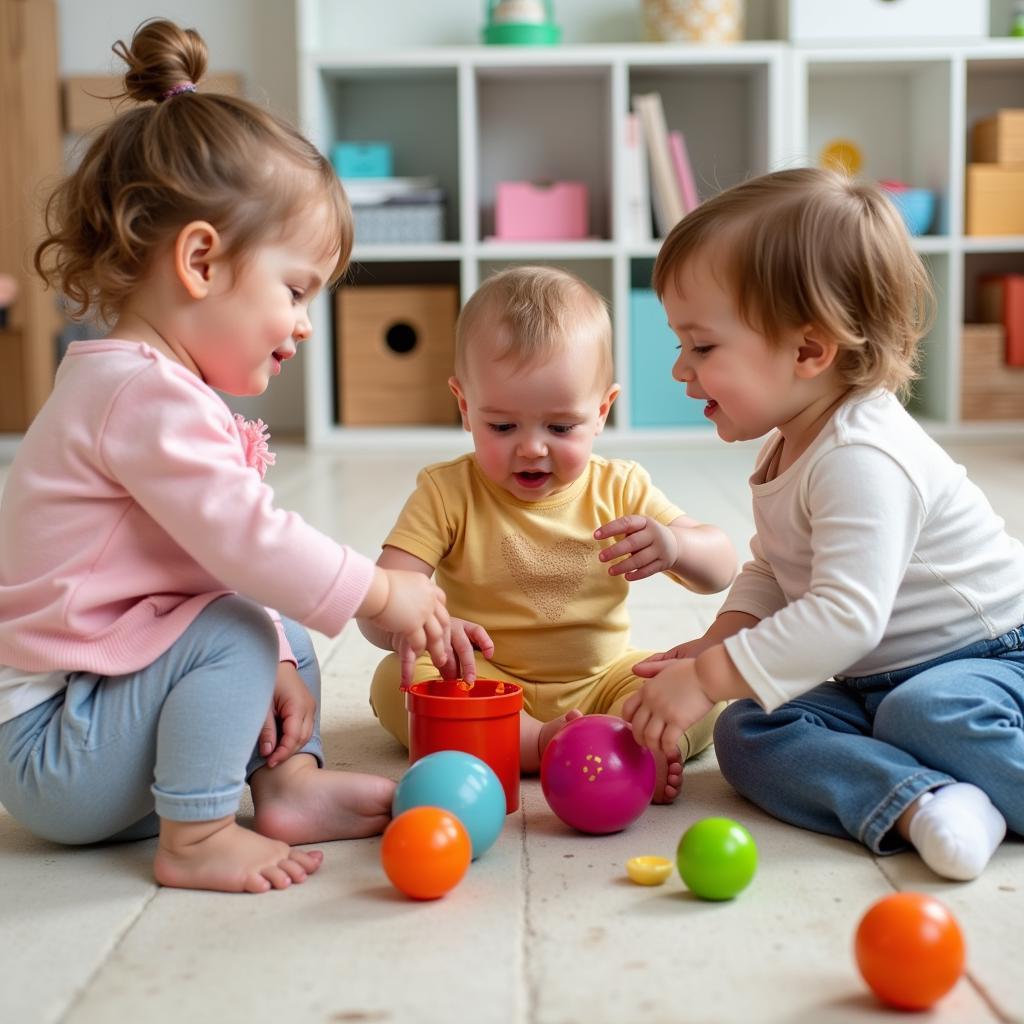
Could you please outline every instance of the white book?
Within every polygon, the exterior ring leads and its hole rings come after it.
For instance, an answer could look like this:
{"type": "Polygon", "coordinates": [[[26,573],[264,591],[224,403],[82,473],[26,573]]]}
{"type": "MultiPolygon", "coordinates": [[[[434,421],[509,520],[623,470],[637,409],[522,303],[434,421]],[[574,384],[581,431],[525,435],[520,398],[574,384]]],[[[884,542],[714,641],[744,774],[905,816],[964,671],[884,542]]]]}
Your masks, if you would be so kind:
{"type": "Polygon", "coordinates": [[[435,177],[352,178],[346,179],[343,184],[350,202],[354,205],[373,205],[404,196],[414,196],[419,193],[436,189],[438,184],[435,177]]]}
{"type": "Polygon", "coordinates": [[[650,169],[650,178],[656,228],[659,237],[665,237],[672,228],[684,215],[683,203],[670,154],[667,129],[660,93],[651,93],[633,96],[633,105],[640,117],[644,137],[647,141],[650,169]]]}
{"type": "Polygon", "coordinates": [[[652,216],[648,158],[639,114],[631,112],[626,115],[625,195],[627,206],[626,232],[628,240],[634,244],[652,241],[652,216]]]}

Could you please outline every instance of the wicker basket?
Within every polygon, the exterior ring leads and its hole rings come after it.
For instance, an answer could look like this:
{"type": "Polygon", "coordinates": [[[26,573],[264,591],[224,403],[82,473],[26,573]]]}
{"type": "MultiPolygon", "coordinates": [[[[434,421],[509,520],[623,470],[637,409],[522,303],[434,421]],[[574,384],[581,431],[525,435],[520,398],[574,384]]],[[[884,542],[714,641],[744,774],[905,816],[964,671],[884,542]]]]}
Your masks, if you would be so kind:
{"type": "Polygon", "coordinates": [[[643,12],[647,40],[660,42],[685,41],[712,43],[735,42],[743,40],[744,28],[745,0],[643,0],[643,12]]]}

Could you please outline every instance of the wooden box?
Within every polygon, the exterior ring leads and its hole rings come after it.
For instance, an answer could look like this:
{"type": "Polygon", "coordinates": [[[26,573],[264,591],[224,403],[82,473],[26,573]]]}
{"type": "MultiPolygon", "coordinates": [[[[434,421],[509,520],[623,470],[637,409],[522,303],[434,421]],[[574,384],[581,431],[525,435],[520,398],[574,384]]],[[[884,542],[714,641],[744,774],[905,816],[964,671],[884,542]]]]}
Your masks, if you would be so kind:
{"type": "MultiPolygon", "coordinates": [[[[116,114],[137,106],[134,101],[118,96],[123,87],[123,80],[119,75],[72,75],[63,80],[63,126],[65,132],[75,135],[83,135],[105,123],[116,114]]],[[[236,97],[242,96],[242,85],[240,76],[233,72],[205,74],[197,87],[201,92],[221,93],[236,97]]]]}
{"type": "Polygon", "coordinates": [[[966,235],[1003,235],[1024,234],[1024,165],[1018,168],[989,164],[974,163],[967,166],[966,209],[966,235]]]}
{"type": "Polygon", "coordinates": [[[28,426],[29,416],[26,402],[25,369],[24,363],[22,337],[19,331],[7,329],[0,329],[0,366],[4,367],[0,375],[0,433],[23,431],[28,426]]]}
{"type": "Polygon", "coordinates": [[[968,324],[963,327],[961,353],[961,418],[966,421],[1024,419],[1024,367],[1010,367],[1005,362],[1005,334],[1001,324],[968,324]]]}
{"type": "Polygon", "coordinates": [[[358,285],[340,289],[336,296],[336,358],[340,420],[343,425],[364,425],[457,424],[457,405],[446,383],[454,371],[454,332],[458,309],[458,288],[453,285],[358,285]]]}
{"type": "Polygon", "coordinates": [[[1024,165],[1024,109],[1002,109],[994,116],[980,121],[974,125],[972,136],[971,159],[977,163],[993,163],[1007,165],[1017,164],[1024,165]]]}

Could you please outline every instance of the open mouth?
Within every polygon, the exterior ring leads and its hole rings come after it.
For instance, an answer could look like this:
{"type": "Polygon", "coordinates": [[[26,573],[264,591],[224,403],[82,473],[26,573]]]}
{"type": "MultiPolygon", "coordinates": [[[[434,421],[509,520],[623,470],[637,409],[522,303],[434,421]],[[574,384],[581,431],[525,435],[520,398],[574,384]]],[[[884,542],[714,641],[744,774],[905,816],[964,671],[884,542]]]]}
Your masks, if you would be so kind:
{"type": "Polygon", "coordinates": [[[547,472],[533,471],[523,471],[514,474],[514,478],[520,486],[529,489],[533,489],[541,487],[550,479],[551,474],[547,472]]]}
{"type": "Polygon", "coordinates": [[[704,415],[710,418],[718,408],[718,403],[714,400],[708,399],[704,409],[704,415]]]}

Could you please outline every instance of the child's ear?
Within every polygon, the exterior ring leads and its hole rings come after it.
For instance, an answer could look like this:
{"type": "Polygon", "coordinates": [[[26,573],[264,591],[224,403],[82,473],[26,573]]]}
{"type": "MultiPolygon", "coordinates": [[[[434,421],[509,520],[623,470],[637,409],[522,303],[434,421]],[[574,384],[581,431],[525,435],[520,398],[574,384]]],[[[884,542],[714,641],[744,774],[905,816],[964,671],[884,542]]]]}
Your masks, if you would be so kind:
{"type": "Polygon", "coordinates": [[[471,431],[471,429],[468,418],[468,408],[466,399],[463,392],[462,386],[456,376],[453,376],[448,379],[448,384],[449,388],[457,400],[464,430],[471,431]]]}
{"type": "Polygon", "coordinates": [[[613,383],[605,393],[599,408],[599,412],[596,433],[600,433],[604,427],[611,408],[614,402],[621,392],[621,386],[617,383],[613,383]]]}
{"type": "Polygon", "coordinates": [[[813,379],[826,371],[835,363],[839,350],[838,343],[827,333],[813,325],[807,325],[799,329],[800,336],[796,350],[795,372],[798,377],[805,379],[813,379]]]}
{"type": "Polygon", "coordinates": [[[174,267],[176,275],[190,296],[196,299],[204,299],[209,292],[214,273],[213,262],[221,254],[222,244],[219,234],[212,225],[204,221],[193,221],[183,227],[176,237],[174,247],[174,267]]]}

